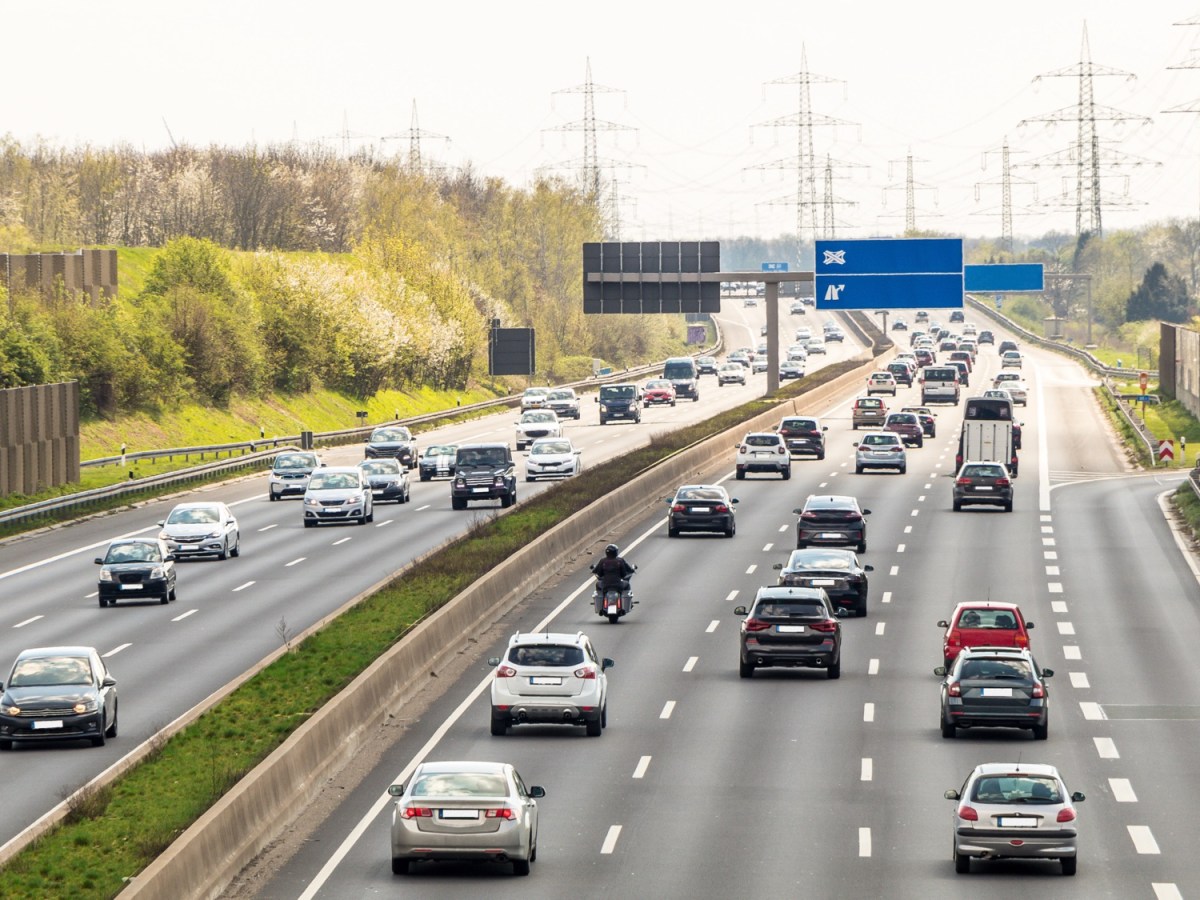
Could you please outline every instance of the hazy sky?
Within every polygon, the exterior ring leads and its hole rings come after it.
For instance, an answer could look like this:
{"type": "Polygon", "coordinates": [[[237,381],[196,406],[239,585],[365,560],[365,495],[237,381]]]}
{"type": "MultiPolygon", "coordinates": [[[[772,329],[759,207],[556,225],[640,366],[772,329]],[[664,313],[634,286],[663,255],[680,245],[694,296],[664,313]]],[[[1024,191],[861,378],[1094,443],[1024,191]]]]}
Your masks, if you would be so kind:
{"type": "Polygon", "coordinates": [[[1018,123],[1077,105],[1079,79],[1035,77],[1079,63],[1085,22],[1094,66],[1136,74],[1095,78],[1095,102],[1133,116],[1129,125],[1099,124],[1104,146],[1146,161],[1105,179],[1105,191],[1135,208],[1104,210],[1105,229],[1200,213],[1200,114],[1162,114],[1169,107],[1200,102],[1200,70],[1168,70],[1200,59],[1200,28],[1172,25],[1200,16],[1200,2],[1085,0],[847,2],[531,3],[206,0],[45,4],[4,0],[6,90],[0,105],[0,133],[68,145],[128,142],[151,150],[169,144],[164,118],[176,141],[196,145],[328,140],[331,145],[372,143],[387,153],[407,153],[408,141],[380,138],[407,133],[415,99],[422,129],[451,139],[422,141],[423,156],[527,185],[539,169],[582,156],[582,134],[550,130],[583,117],[583,95],[553,93],[583,83],[588,57],[597,83],[623,92],[596,95],[596,118],[637,130],[600,133],[600,156],[630,164],[618,169],[624,239],[684,239],[795,232],[796,206],[768,202],[796,194],[796,168],[749,169],[796,155],[798,129],[755,126],[798,111],[798,89],[765,83],[800,72],[803,47],[811,73],[840,80],[812,87],[813,113],[855,123],[813,131],[815,154],[858,164],[835,171],[835,195],[840,236],[899,234],[905,223],[905,156],[914,156],[917,227],[971,236],[1000,235],[1001,147],[1006,136],[1012,151],[1014,231],[1019,235],[1074,229],[1075,168],[1019,167],[1071,146],[1077,126],[1018,123]]]}

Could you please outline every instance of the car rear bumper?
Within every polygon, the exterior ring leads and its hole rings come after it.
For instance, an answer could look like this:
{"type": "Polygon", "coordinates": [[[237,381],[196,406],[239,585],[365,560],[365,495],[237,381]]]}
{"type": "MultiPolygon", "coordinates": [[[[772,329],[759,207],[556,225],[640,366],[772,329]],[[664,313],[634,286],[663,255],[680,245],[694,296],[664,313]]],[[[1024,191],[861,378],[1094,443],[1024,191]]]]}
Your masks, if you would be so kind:
{"type": "Polygon", "coordinates": [[[955,837],[955,849],[957,853],[976,857],[995,858],[1049,858],[1074,857],[1077,852],[1077,833],[1072,830],[1061,830],[1050,835],[1038,834],[1032,829],[980,829],[958,828],[955,837]]]}
{"type": "Polygon", "coordinates": [[[670,528],[680,531],[711,532],[723,532],[729,530],[732,526],[732,518],[728,515],[722,515],[702,518],[671,515],[669,519],[670,528]]]}
{"type": "Polygon", "coordinates": [[[799,541],[809,545],[816,545],[839,546],[850,544],[858,544],[866,538],[861,530],[849,531],[837,531],[831,528],[819,529],[805,529],[798,530],[797,537],[799,541]]]}
{"type": "Polygon", "coordinates": [[[428,832],[422,831],[410,821],[400,819],[393,821],[391,847],[393,858],[412,860],[463,860],[486,861],[527,860],[531,854],[525,822],[504,823],[497,831],[460,834],[428,832]]]}
{"type": "Polygon", "coordinates": [[[838,660],[838,650],[826,645],[773,647],[765,645],[743,645],[742,659],[755,667],[798,667],[827,668],[838,660]]]}
{"type": "Polygon", "coordinates": [[[591,721],[598,721],[601,716],[599,700],[592,706],[585,706],[566,701],[580,699],[578,698],[527,698],[510,706],[492,706],[492,717],[498,721],[507,721],[510,725],[521,724],[556,724],[579,725],[591,721]],[[546,702],[552,700],[560,701],[555,703],[546,702]],[[527,702],[532,699],[537,702],[527,702]]]}

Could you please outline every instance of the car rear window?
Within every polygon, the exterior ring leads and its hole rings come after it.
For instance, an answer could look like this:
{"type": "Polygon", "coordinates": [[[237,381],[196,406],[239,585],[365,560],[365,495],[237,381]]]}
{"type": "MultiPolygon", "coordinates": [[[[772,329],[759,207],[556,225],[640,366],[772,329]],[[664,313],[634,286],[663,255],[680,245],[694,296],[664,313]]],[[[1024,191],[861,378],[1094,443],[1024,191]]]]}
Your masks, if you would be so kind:
{"type": "Polygon", "coordinates": [[[967,608],[961,612],[957,624],[959,628],[973,628],[1003,630],[1017,630],[1017,623],[1015,614],[1011,611],[986,608],[967,608]]]}
{"type": "Polygon", "coordinates": [[[759,602],[753,614],[757,617],[772,618],[805,617],[825,617],[825,610],[822,604],[818,601],[772,600],[768,600],[759,602]]]}
{"type": "Polygon", "coordinates": [[[1063,803],[1057,780],[1051,777],[1044,777],[1012,774],[1014,775],[981,778],[976,781],[972,791],[971,799],[976,802],[987,803],[1021,802],[1063,803]]]}
{"type": "Polygon", "coordinates": [[[972,465],[965,468],[963,473],[965,477],[984,478],[999,478],[1006,477],[1006,473],[1000,466],[988,465],[972,465]]]}
{"type": "Polygon", "coordinates": [[[473,796],[500,797],[507,796],[508,790],[505,778],[498,774],[466,773],[433,773],[419,777],[412,786],[411,795],[418,797],[434,797],[473,796]]]}
{"type": "Polygon", "coordinates": [[[980,658],[971,658],[964,661],[959,674],[959,679],[1006,679],[1028,681],[1033,681],[1033,673],[1032,668],[1024,659],[980,658]]]}
{"type": "Polygon", "coordinates": [[[882,405],[882,401],[877,398],[862,398],[857,401],[857,406],[860,408],[880,408],[882,405]]]}
{"type": "Polygon", "coordinates": [[[815,430],[817,427],[815,420],[805,419],[786,419],[781,423],[781,428],[789,430],[815,430]]]}
{"type": "Polygon", "coordinates": [[[873,434],[869,434],[862,439],[861,444],[868,446],[891,446],[897,444],[898,439],[895,435],[873,434]]]}
{"type": "Polygon", "coordinates": [[[748,435],[745,440],[748,445],[757,447],[774,446],[779,445],[779,438],[775,435],[748,435]]]}
{"type": "Polygon", "coordinates": [[[928,367],[925,371],[925,381],[954,381],[957,377],[957,372],[955,369],[940,367],[928,367]]]}
{"type": "Polygon", "coordinates": [[[679,491],[676,496],[676,501],[695,501],[699,500],[716,501],[724,501],[724,494],[722,490],[718,488],[687,488],[679,491]]]}
{"type": "Polygon", "coordinates": [[[520,645],[510,648],[509,661],[522,666],[577,666],[584,662],[583,649],[575,645],[536,644],[538,645],[520,645]]]}

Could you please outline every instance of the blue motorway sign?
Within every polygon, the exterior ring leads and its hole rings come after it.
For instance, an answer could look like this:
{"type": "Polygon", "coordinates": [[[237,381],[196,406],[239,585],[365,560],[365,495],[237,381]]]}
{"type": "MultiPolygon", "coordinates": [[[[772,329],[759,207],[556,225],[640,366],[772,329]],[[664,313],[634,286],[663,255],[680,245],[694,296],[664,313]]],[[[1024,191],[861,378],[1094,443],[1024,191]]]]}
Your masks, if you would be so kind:
{"type": "Polygon", "coordinates": [[[1024,292],[1040,292],[1044,290],[1043,264],[991,264],[987,265],[964,265],[964,287],[967,292],[1003,292],[1007,293],[1024,292]]]}
{"type": "Polygon", "coordinates": [[[928,309],[961,308],[963,303],[962,239],[863,239],[859,240],[820,240],[816,242],[815,288],[817,309],[928,309]]]}
{"type": "Polygon", "coordinates": [[[761,271],[766,272],[788,272],[788,262],[764,262],[761,266],[761,271]]]}

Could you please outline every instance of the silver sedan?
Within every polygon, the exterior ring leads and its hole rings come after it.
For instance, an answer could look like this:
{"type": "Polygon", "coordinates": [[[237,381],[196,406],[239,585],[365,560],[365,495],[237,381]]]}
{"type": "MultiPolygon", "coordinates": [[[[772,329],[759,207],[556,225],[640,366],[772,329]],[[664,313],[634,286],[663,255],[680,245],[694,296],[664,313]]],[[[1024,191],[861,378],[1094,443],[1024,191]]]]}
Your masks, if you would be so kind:
{"type": "Polygon", "coordinates": [[[176,505],[165,520],[157,522],[162,529],[159,536],[166,543],[169,550],[179,558],[196,555],[212,555],[222,560],[240,555],[240,535],[237,520],[226,505],[220,502],[189,502],[176,505]]]}
{"type": "Polygon", "coordinates": [[[537,855],[538,811],[536,800],[545,796],[542,786],[526,786],[512,764],[474,761],[424,762],[417,767],[407,784],[392,784],[388,793],[395,798],[391,829],[391,862],[393,874],[408,874],[411,864],[418,861],[457,860],[512,863],[514,875],[528,875],[537,855]]]}

